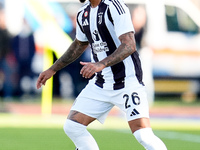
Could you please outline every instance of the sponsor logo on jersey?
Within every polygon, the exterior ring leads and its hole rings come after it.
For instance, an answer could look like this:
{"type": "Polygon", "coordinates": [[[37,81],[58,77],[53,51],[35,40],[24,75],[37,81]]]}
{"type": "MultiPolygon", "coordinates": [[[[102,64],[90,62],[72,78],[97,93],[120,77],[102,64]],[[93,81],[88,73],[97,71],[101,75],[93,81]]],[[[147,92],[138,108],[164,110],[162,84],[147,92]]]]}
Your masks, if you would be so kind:
{"type": "Polygon", "coordinates": [[[100,40],[98,31],[96,30],[95,29],[92,35],[93,40],[95,41],[99,41],[100,40]]]}
{"type": "Polygon", "coordinates": [[[92,44],[92,48],[94,53],[96,54],[100,52],[105,51],[105,52],[110,50],[109,49],[107,46],[107,43],[106,42],[102,42],[100,39],[99,32],[96,30],[95,29],[92,35],[93,40],[96,41],[96,42],[92,44]]]}
{"type": "Polygon", "coordinates": [[[107,43],[106,42],[102,42],[98,44],[93,44],[95,43],[92,44],[93,52],[96,54],[101,52],[105,52],[109,51],[109,48],[105,46],[100,46],[103,45],[107,45],[107,43]]]}

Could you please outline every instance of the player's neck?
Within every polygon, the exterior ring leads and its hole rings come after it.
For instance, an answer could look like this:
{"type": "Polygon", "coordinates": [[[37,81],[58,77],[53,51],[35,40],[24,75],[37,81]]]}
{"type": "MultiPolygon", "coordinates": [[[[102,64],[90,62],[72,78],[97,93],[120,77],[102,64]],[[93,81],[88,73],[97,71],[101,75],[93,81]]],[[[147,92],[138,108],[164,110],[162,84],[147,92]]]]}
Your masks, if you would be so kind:
{"type": "Polygon", "coordinates": [[[101,0],[90,0],[91,7],[94,8],[98,6],[100,4],[101,0]]]}

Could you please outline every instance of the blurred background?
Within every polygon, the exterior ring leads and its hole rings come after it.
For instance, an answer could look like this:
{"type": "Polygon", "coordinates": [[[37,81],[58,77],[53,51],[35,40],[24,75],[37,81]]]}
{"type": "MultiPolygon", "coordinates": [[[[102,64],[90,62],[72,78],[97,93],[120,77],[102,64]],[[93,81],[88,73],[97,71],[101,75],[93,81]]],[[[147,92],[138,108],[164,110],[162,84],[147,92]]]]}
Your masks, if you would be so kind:
{"type": "MultiPolygon", "coordinates": [[[[199,0],[184,0],[180,2],[179,0],[149,0],[124,0],[129,7],[135,31],[137,46],[142,62],[144,73],[144,82],[146,83],[149,105],[152,106],[158,100],[164,101],[177,100],[180,102],[188,103],[199,102],[200,90],[200,19],[200,4],[199,0]]],[[[75,37],[76,21],[76,13],[82,4],[78,1],[64,0],[20,0],[16,1],[8,0],[0,0],[0,98],[1,102],[8,102],[15,101],[19,102],[46,99],[41,97],[43,89],[37,90],[35,86],[37,78],[40,72],[47,68],[63,54],[75,37]]],[[[54,77],[52,82],[53,86],[47,90],[46,95],[64,100],[69,99],[73,100],[87,83],[87,79],[82,78],[79,72],[81,68],[80,61],[90,61],[90,46],[85,53],[73,63],[57,73],[54,77]]]]}
{"type": "MultiPolygon", "coordinates": [[[[127,4],[130,9],[136,33],[137,48],[140,53],[143,62],[144,78],[147,88],[150,104],[152,104],[156,96],[178,96],[184,101],[194,101],[198,99],[200,91],[200,41],[200,21],[198,17],[200,14],[200,2],[197,0],[184,0],[181,4],[179,0],[173,1],[172,0],[160,1],[153,0],[150,2],[143,0],[136,0],[133,2],[126,0],[127,4]]],[[[41,2],[37,0],[18,0],[17,2],[10,0],[0,0],[0,59],[0,96],[2,101],[7,101],[17,97],[19,101],[25,98],[31,97],[40,96],[42,90],[36,90],[35,85],[36,80],[39,74],[45,67],[44,55],[47,50],[52,50],[53,62],[66,50],[68,46],[75,37],[76,13],[81,5],[79,1],[57,0],[45,0],[41,2]]],[[[57,97],[66,98],[75,98],[81,90],[86,85],[87,80],[82,78],[79,74],[80,66],[78,61],[90,61],[89,47],[88,50],[75,62],[55,75],[53,82],[53,95],[57,97]]]]}
{"type": "MultiPolygon", "coordinates": [[[[48,107],[52,107],[51,103],[59,100],[63,101],[74,100],[87,83],[87,79],[82,78],[79,72],[81,68],[80,61],[90,61],[90,46],[81,57],[67,67],[58,72],[54,77],[52,81],[48,81],[50,84],[48,89],[43,88],[39,90],[35,88],[37,77],[41,72],[49,67],[63,54],[75,37],[76,23],[76,13],[82,4],[78,1],[66,0],[20,0],[16,1],[8,0],[0,0],[0,102],[23,102],[30,101],[34,102],[47,101],[47,103],[42,103],[48,107]]],[[[200,89],[200,18],[200,4],[199,0],[184,0],[180,2],[180,0],[124,0],[130,9],[132,19],[135,30],[135,36],[139,53],[141,58],[148,98],[150,107],[154,105],[156,101],[186,103],[199,103],[200,89]]],[[[9,111],[1,105],[1,111],[9,111]]]]}
{"type": "MultiPolygon", "coordinates": [[[[79,73],[81,68],[80,61],[90,61],[90,46],[81,57],[67,67],[56,73],[52,81],[48,81],[49,85],[47,85],[41,89],[36,90],[36,81],[38,76],[41,72],[49,67],[63,54],[75,37],[76,23],[76,14],[78,10],[82,5],[78,0],[0,0],[0,128],[0,133],[3,128],[20,126],[33,127],[48,127],[62,126],[72,104],[75,98],[88,82],[88,80],[81,77],[79,73]],[[63,117],[53,117],[54,121],[42,118],[37,119],[29,116],[36,115],[47,114],[59,115],[63,117]],[[16,117],[16,114],[25,115],[29,115],[25,117],[16,117]]],[[[181,142],[195,139],[192,144],[200,146],[200,135],[199,131],[200,127],[200,26],[200,0],[124,0],[129,8],[135,30],[135,36],[137,44],[137,49],[140,53],[149,103],[153,129],[160,130],[193,130],[192,136],[184,135],[179,135],[169,134],[162,132],[157,132],[160,137],[168,139],[183,138],[181,142]]],[[[110,128],[117,127],[121,128],[128,127],[121,122],[112,119],[108,119],[108,123],[104,127],[110,128]]],[[[124,116],[115,108],[110,112],[109,116],[115,117],[124,116]]],[[[99,125],[95,124],[94,127],[99,129],[99,125]]],[[[197,146],[192,150],[198,149],[197,146]]]]}
{"type": "MultiPolygon", "coordinates": [[[[200,15],[200,2],[197,0],[185,0],[181,2],[178,0],[155,1],[137,0],[133,1],[125,0],[130,9],[136,33],[137,48],[140,53],[143,62],[144,78],[147,88],[150,104],[153,104],[155,97],[166,96],[175,96],[184,101],[194,101],[198,100],[200,92],[200,41],[200,21],[198,16],[200,15]]],[[[41,71],[48,67],[44,63],[49,64],[44,59],[44,55],[46,55],[46,51],[51,51],[54,61],[66,50],[68,46],[75,37],[76,19],[76,13],[81,5],[79,1],[59,0],[45,0],[41,2],[37,0],[20,0],[16,1],[8,0],[1,0],[0,4],[0,93],[1,101],[9,101],[14,98],[20,101],[28,98],[39,97],[42,91],[35,88],[36,79],[41,71]]],[[[75,98],[81,90],[86,85],[87,80],[82,78],[79,74],[80,66],[78,61],[90,61],[90,48],[75,62],[56,74],[53,81],[53,96],[64,98],[75,98]]]]}

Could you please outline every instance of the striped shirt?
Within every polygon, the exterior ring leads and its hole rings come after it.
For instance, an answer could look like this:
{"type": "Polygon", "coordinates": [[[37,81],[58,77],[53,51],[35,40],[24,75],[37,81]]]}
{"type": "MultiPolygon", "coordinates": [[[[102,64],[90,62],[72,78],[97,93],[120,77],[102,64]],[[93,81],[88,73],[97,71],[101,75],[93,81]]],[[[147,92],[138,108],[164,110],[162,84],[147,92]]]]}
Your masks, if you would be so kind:
{"type": "MultiPolygon", "coordinates": [[[[118,37],[123,34],[129,32],[134,31],[131,19],[129,10],[122,0],[102,0],[100,4],[96,7],[92,8],[89,1],[80,9],[77,15],[76,38],[81,41],[89,41],[91,48],[92,56],[91,58],[92,62],[96,62],[100,61],[114,52],[118,48],[121,43],[118,37]]],[[[137,51],[130,56],[125,59],[121,62],[113,66],[104,68],[101,72],[96,73],[96,77],[91,80],[98,86],[105,89],[115,89],[113,90],[121,89],[125,87],[125,80],[128,78],[135,78],[138,82],[142,84],[142,73],[140,61],[137,51]]]]}

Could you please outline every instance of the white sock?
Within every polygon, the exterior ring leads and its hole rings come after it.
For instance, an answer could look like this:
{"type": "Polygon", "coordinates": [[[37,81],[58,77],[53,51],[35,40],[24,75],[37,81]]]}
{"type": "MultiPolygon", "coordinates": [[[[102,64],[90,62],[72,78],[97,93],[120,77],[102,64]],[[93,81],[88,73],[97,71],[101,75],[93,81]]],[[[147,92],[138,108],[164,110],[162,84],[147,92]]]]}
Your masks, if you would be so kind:
{"type": "Polygon", "coordinates": [[[134,132],[133,134],[139,143],[147,150],[167,150],[167,149],[165,145],[157,136],[155,136],[151,128],[144,128],[140,129],[134,132]]]}
{"type": "Polygon", "coordinates": [[[63,128],[65,132],[68,136],[73,142],[78,149],[79,150],[99,150],[99,148],[95,140],[91,134],[87,131],[86,126],[83,125],[79,123],[72,121],[68,119],[67,119],[63,127],[63,128]]]}

